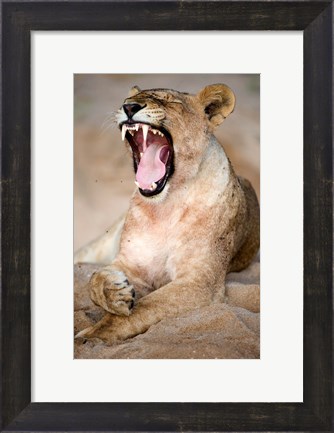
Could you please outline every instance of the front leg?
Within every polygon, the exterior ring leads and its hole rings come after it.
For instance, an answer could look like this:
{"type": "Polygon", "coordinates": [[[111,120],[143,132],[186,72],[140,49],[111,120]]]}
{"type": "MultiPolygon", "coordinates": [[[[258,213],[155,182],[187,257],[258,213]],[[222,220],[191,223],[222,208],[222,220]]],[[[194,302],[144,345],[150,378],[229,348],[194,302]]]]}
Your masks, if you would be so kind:
{"type": "Polygon", "coordinates": [[[115,267],[111,266],[103,269],[93,274],[90,280],[90,295],[93,302],[103,308],[107,311],[116,315],[129,316],[134,305],[135,295],[135,291],[133,287],[129,282],[126,275],[120,270],[115,267]]]}
{"type": "Polygon", "coordinates": [[[108,314],[94,326],[86,329],[78,333],[76,337],[91,338],[99,338],[105,341],[109,344],[135,336],[144,332],[152,325],[157,323],[165,318],[178,315],[202,306],[208,305],[213,302],[222,302],[224,295],[224,283],[218,284],[210,284],[206,281],[193,281],[179,280],[170,283],[144,297],[139,300],[133,310],[131,315],[126,317],[108,314]]]}

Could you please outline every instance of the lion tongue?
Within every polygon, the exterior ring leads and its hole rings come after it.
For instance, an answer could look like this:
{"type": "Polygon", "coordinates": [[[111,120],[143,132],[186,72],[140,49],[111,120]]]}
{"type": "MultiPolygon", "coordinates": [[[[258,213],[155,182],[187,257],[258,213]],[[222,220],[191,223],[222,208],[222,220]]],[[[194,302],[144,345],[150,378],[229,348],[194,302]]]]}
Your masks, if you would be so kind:
{"type": "Polygon", "coordinates": [[[163,145],[155,143],[151,143],[146,149],[144,153],[141,158],[137,171],[136,175],[136,179],[141,189],[152,189],[152,183],[158,181],[164,176],[166,172],[166,168],[165,164],[160,158],[167,159],[166,154],[168,157],[168,152],[163,152],[161,151],[169,145],[163,145]]]}

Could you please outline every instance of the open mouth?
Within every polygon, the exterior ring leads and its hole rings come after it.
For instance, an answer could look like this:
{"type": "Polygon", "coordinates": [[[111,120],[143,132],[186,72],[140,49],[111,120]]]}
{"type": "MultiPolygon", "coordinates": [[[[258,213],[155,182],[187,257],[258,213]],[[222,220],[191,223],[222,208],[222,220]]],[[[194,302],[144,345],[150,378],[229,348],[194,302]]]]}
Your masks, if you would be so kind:
{"type": "Polygon", "coordinates": [[[172,138],[168,131],[163,128],[144,123],[135,123],[130,121],[120,125],[122,133],[122,140],[127,139],[132,149],[134,166],[136,177],[135,183],[139,189],[140,193],[145,196],[149,197],[160,193],[164,188],[168,179],[173,174],[173,151],[172,138]]]}

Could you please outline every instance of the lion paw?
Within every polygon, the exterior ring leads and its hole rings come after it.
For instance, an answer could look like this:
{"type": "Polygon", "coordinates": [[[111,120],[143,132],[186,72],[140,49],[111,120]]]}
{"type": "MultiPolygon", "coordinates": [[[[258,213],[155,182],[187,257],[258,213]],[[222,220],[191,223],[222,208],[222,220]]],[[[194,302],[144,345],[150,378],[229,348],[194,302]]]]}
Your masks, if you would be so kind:
{"type": "Polygon", "coordinates": [[[129,316],[134,306],[135,296],[135,291],[133,287],[129,282],[123,272],[114,270],[102,270],[93,274],[90,281],[90,292],[91,298],[95,304],[99,305],[107,311],[113,314],[120,315],[129,316]]]}

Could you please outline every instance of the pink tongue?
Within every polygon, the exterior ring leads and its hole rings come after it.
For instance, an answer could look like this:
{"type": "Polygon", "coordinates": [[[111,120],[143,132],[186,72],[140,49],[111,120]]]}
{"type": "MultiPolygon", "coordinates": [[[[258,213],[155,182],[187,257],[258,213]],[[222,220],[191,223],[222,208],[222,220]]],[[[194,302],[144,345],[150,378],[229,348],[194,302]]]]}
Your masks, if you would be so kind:
{"type": "Polygon", "coordinates": [[[164,176],[166,172],[166,168],[164,163],[160,160],[161,151],[168,145],[162,146],[159,144],[153,144],[155,143],[149,145],[144,153],[141,158],[137,171],[136,176],[136,180],[139,184],[141,189],[151,189],[152,182],[156,182],[164,176]]]}

